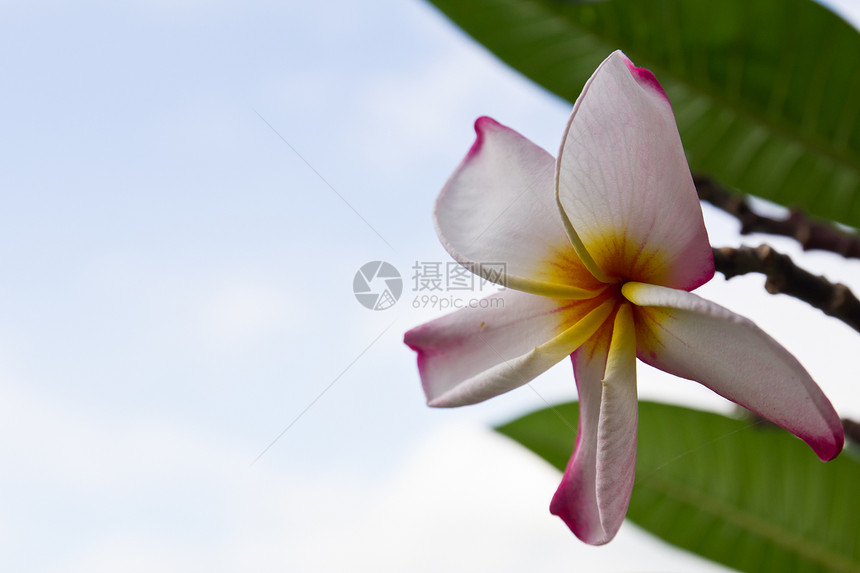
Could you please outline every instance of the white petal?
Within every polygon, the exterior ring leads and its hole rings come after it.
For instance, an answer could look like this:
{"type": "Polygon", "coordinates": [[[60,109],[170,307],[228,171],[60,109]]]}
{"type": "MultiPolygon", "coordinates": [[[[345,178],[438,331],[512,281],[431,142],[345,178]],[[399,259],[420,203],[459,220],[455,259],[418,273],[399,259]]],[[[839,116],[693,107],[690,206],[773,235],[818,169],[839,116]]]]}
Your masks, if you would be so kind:
{"type": "Polygon", "coordinates": [[[627,299],[639,306],[636,310],[638,355],[642,360],[672,374],[697,381],[725,397],[785,428],[807,442],[821,459],[828,460],[836,456],[843,447],[843,431],[839,417],[826,397],[797,360],[774,340],[750,321],[720,306],[687,292],[651,285],[628,283],[621,290],[627,299]]]}
{"type": "Polygon", "coordinates": [[[628,507],[635,478],[635,467],[638,412],[635,365],[636,352],[633,320],[630,305],[624,305],[618,310],[612,331],[606,327],[572,356],[580,402],[580,419],[576,448],[550,506],[552,513],[560,516],[576,535],[585,542],[596,545],[606,543],[614,537],[622,523],[628,507]]]}
{"type": "Polygon", "coordinates": [[[609,315],[615,302],[605,297],[583,301],[562,301],[512,290],[508,290],[482,300],[483,308],[466,308],[420,326],[406,333],[404,342],[418,353],[418,367],[429,406],[448,407],[477,403],[525,384],[567,356],[595,332],[609,315]]]}
{"type": "Polygon", "coordinates": [[[475,126],[477,138],[467,156],[446,184],[436,202],[434,217],[438,234],[447,251],[461,264],[494,282],[499,282],[498,265],[504,264],[504,283],[511,288],[559,298],[584,298],[603,287],[583,267],[571,245],[556,206],[554,186],[554,160],[548,153],[514,131],[484,116],[477,120],[475,126]]]}
{"type": "Polygon", "coordinates": [[[649,71],[636,67],[620,52],[616,51],[605,60],[587,83],[574,107],[559,154],[557,177],[557,197],[572,241],[580,255],[595,275],[608,280],[633,280],[691,290],[709,280],[714,272],[711,252],[698,199],[685,157],[670,103],[659,84],[649,71]]]}

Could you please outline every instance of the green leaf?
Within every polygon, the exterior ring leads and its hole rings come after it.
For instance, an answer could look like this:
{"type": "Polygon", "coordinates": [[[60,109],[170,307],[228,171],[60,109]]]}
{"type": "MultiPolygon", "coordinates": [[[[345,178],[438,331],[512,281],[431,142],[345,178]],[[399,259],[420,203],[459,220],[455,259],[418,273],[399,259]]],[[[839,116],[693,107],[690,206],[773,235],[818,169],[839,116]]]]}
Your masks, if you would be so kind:
{"type": "Polygon", "coordinates": [[[637,65],[651,68],[670,96],[692,170],[710,174],[725,184],[784,205],[801,208],[815,215],[860,228],[860,34],[845,21],[812,0],[721,0],[715,3],[698,0],[608,0],[599,3],[565,0],[431,0],[442,12],[504,61],[550,91],[573,102],[589,76],[611,51],[621,48],[637,65]]]}
{"type": "MultiPolygon", "coordinates": [[[[823,571],[860,572],[860,463],[846,451],[839,458],[824,465],[804,443],[781,429],[686,408],[644,401],[640,403],[639,443],[635,484],[627,518],[669,542],[741,571],[818,572],[823,571]]],[[[497,429],[522,444],[563,471],[574,447],[578,410],[576,402],[534,412],[497,429]]]]}

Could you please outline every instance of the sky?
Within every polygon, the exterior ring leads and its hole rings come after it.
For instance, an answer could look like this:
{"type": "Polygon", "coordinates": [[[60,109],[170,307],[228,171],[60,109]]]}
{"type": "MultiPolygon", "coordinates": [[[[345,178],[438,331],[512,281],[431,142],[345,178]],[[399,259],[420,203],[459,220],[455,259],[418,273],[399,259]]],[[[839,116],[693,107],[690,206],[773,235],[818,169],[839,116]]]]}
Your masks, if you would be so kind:
{"type": "MultiPolygon", "coordinates": [[[[527,387],[474,407],[444,411],[426,408],[412,352],[402,344],[403,332],[445,311],[423,299],[412,281],[415,263],[450,262],[434,233],[430,212],[436,194],[472,143],[474,118],[489,114],[551,151],[557,148],[570,107],[496,61],[424,2],[131,1],[31,2],[0,0],[0,269],[0,541],[0,569],[9,571],[502,572],[557,568],[587,571],[722,571],[719,567],[668,547],[627,522],[614,542],[598,549],[581,544],[547,508],[560,475],[536,457],[492,432],[491,427],[549,403],[576,398],[570,364],[560,364],[527,387]],[[403,274],[403,296],[393,308],[376,311],[363,308],[352,294],[355,273],[365,262],[387,260],[403,274]]],[[[794,300],[765,294],[760,276],[711,281],[697,292],[751,318],[799,357],[843,416],[860,417],[860,394],[849,378],[860,343],[855,331],[794,300]]],[[[705,389],[639,365],[640,396],[728,413],[732,406],[705,389]]],[[[809,269],[860,290],[860,266],[824,253],[801,254],[790,241],[766,239],[809,269]]],[[[704,206],[713,245],[759,244],[763,237],[739,237],[735,220],[704,206]]],[[[847,16],[860,23],[860,2],[843,0],[847,16]]]]}

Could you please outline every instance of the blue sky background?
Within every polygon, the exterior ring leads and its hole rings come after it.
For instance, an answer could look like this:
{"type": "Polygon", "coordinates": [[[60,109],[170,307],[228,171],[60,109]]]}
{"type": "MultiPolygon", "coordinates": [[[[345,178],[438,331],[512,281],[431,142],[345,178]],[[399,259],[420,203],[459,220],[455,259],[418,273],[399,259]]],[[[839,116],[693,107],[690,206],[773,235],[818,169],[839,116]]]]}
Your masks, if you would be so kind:
{"type": "MultiPolygon", "coordinates": [[[[561,364],[527,388],[471,408],[443,411],[425,408],[412,353],[401,344],[403,331],[441,313],[438,309],[412,309],[411,269],[415,261],[449,261],[433,233],[430,208],[440,187],[472,143],[474,118],[489,114],[554,152],[570,107],[502,66],[423,2],[125,2],[32,2],[0,1],[0,269],[0,569],[11,571],[516,571],[578,565],[582,570],[719,571],[715,567],[664,547],[627,523],[616,541],[604,549],[582,546],[546,508],[559,476],[541,462],[486,430],[492,424],[575,395],[569,364],[561,364]],[[366,261],[389,260],[405,275],[404,299],[388,312],[361,308],[351,293],[354,272],[366,261]],[[254,459],[289,425],[289,430],[252,466],[254,459]]],[[[800,357],[844,416],[860,417],[853,359],[860,350],[857,333],[793,300],[765,295],[758,277],[706,284],[701,293],[751,317],[800,357]]],[[[640,367],[640,395],[730,412],[730,405],[698,386],[640,367]]],[[[770,241],[811,268],[860,290],[858,265],[825,254],[801,256],[790,242],[770,241]]],[[[716,245],[740,244],[735,222],[706,208],[708,229],[716,245]]],[[[841,2],[858,23],[860,2],[841,2]]]]}

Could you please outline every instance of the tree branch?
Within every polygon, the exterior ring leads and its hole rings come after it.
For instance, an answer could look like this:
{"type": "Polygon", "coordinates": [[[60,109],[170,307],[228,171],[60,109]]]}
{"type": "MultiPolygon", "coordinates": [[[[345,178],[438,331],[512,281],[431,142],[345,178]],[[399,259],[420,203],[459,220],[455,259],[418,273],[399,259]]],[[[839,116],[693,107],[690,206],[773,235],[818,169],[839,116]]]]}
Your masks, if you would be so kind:
{"type": "Polygon", "coordinates": [[[842,419],[842,423],[845,434],[848,438],[856,444],[860,444],[860,423],[850,419],[842,419]]]}
{"type": "Polygon", "coordinates": [[[713,248],[714,262],[717,271],[721,272],[727,279],[751,272],[763,273],[766,277],[765,289],[772,294],[786,294],[804,301],[829,315],[839,319],[860,332],[860,302],[847,286],[837,283],[832,283],[822,276],[816,276],[795,265],[788,256],[773,250],[770,246],[763,244],[756,248],[748,247],[730,248],[732,247],[713,248]]]}
{"type": "Polygon", "coordinates": [[[693,178],[700,199],[707,202],[737,218],[741,224],[741,234],[762,233],[791,237],[798,241],[804,250],[824,250],[837,253],[847,258],[860,258],[860,236],[854,233],[845,232],[827,223],[815,221],[800,211],[793,209],[787,219],[774,219],[760,215],[754,212],[743,196],[729,192],[707,175],[695,174],[693,178]]]}

